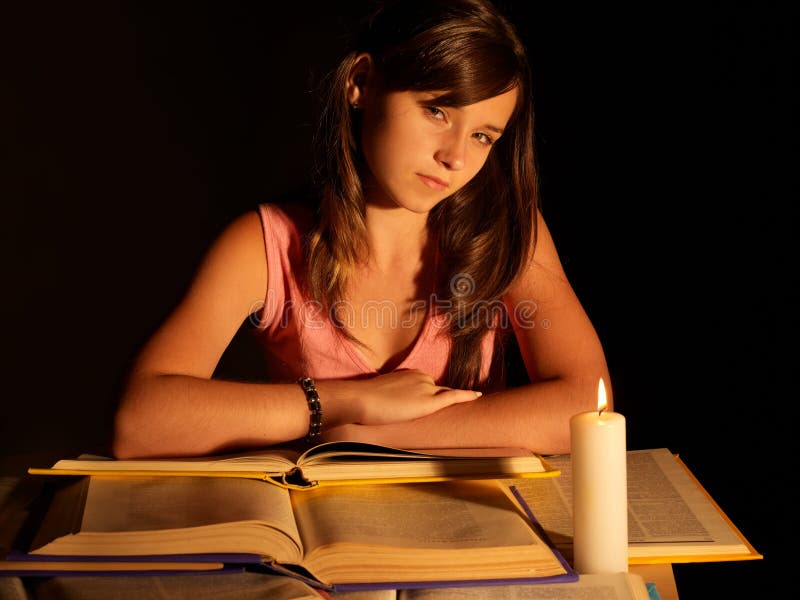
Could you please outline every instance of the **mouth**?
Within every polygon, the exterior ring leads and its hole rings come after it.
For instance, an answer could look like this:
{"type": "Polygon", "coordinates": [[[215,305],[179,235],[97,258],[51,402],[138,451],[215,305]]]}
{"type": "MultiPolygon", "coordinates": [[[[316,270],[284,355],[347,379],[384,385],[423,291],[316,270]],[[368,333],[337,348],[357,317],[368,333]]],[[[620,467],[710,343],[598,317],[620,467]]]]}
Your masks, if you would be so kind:
{"type": "Polygon", "coordinates": [[[449,183],[443,180],[436,177],[417,173],[417,175],[424,184],[430,188],[434,190],[439,191],[443,190],[449,187],[449,183]]]}

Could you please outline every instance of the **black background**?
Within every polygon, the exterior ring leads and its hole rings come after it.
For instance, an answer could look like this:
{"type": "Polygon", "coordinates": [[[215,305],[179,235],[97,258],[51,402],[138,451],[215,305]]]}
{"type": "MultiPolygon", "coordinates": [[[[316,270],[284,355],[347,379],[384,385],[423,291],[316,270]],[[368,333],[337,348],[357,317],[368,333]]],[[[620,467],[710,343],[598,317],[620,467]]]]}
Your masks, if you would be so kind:
{"type": "MultiPolygon", "coordinates": [[[[583,6],[553,2],[504,2],[528,46],[533,70],[543,209],[569,275],[606,347],[618,410],[628,418],[628,448],[667,447],[678,454],[766,559],[762,561],[675,566],[681,598],[762,597],[778,577],[791,587],[781,541],[795,532],[796,518],[788,512],[797,382],[788,376],[796,339],[795,192],[787,173],[793,153],[789,87],[794,67],[789,3],[583,6]]],[[[4,387],[0,444],[4,473],[19,474],[28,466],[105,447],[118,383],[132,356],[182,294],[205,248],[228,221],[255,205],[288,194],[306,181],[318,77],[334,64],[352,19],[367,2],[338,3],[200,2],[69,2],[4,4],[2,9],[2,136],[4,387]]]]}

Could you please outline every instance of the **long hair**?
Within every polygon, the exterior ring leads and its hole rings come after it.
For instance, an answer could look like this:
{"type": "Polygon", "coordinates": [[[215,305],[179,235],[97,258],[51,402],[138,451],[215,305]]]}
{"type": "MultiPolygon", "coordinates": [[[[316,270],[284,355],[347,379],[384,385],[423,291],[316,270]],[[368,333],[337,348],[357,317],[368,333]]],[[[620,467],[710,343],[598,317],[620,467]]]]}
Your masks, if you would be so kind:
{"type": "Polygon", "coordinates": [[[429,231],[438,244],[439,262],[436,296],[438,310],[447,314],[452,342],[446,380],[449,386],[475,389],[481,386],[481,343],[487,332],[498,324],[496,307],[501,305],[502,297],[529,259],[536,239],[537,184],[533,143],[533,115],[530,73],[525,49],[513,27],[490,0],[402,0],[386,3],[368,18],[350,50],[329,77],[315,147],[319,151],[314,178],[320,202],[315,224],[307,239],[306,252],[309,294],[328,309],[343,299],[355,268],[367,251],[365,231],[365,201],[359,171],[358,123],[346,99],[346,81],[359,53],[370,53],[383,91],[446,91],[435,100],[445,106],[462,107],[517,88],[517,103],[505,132],[492,148],[485,165],[468,184],[439,203],[428,215],[429,231]]]}

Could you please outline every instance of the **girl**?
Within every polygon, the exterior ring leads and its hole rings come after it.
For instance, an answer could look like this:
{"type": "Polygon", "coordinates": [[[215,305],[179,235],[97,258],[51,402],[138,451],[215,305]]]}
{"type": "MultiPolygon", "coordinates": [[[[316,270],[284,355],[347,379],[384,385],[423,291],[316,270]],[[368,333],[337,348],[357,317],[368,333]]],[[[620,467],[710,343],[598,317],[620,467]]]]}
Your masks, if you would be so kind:
{"type": "Polygon", "coordinates": [[[609,378],[601,344],[564,273],[546,225],[537,207],[530,72],[523,46],[512,26],[489,0],[399,0],[376,11],[328,81],[328,93],[315,146],[321,152],[314,172],[316,206],[264,204],[234,220],[211,246],[184,298],[144,347],[129,373],[116,419],[114,453],[119,458],[205,454],[304,439],[310,442],[343,439],[375,442],[398,447],[525,446],[541,453],[569,452],[569,416],[595,406],[598,378],[609,378]],[[211,379],[221,355],[247,317],[263,346],[270,382],[256,383],[211,379]],[[531,384],[504,389],[502,351],[506,334],[515,335],[531,384]]]}

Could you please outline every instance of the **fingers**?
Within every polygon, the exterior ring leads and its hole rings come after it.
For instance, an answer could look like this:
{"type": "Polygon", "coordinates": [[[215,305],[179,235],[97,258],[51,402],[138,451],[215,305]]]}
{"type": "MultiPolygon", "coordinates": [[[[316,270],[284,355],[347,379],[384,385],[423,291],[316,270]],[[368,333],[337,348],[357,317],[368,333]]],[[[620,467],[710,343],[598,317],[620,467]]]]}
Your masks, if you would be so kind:
{"type": "Polygon", "coordinates": [[[451,404],[467,402],[474,400],[482,396],[482,392],[473,390],[466,390],[446,388],[441,388],[435,395],[436,399],[443,402],[442,406],[447,406],[451,404]]]}
{"type": "Polygon", "coordinates": [[[415,420],[424,417],[454,404],[470,402],[480,397],[482,393],[472,390],[456,389],[437,385],[431,376],[419,370],[410,370],[406,371],[398,371],[378,376],[371,380],[367,393],[371,399],[364,403],[365,411],[358,422],[364,425],[375,425],[415,420]]]}
{"type": "Polygon", "coordinates": [[[482,396],[482,392],[476,390],[472,390],[452,388],[445,386],[436,386],[437,390],[433,393],[436,395],[441,395],[448,394],[452,393],[460,397],[462,396],[466,396],[470,399],[475,399],[482,396]]]}

